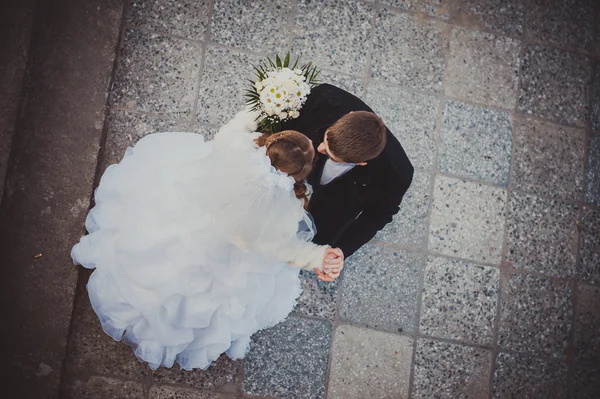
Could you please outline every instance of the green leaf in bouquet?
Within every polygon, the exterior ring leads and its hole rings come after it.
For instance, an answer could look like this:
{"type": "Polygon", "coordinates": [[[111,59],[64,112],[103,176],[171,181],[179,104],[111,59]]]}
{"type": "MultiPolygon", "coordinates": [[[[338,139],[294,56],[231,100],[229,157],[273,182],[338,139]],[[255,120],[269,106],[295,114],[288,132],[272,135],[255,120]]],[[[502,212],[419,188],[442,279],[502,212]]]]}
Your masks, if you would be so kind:
{"type": "Polygon", "coordinates": [[[267,56],[267,59],[269,63],[272,68],[276,68],[276,66],[271,59],[267,56]]]}
{"type": "Polygon", "coordinates": [[[283,67],[289,67],[290,59],[290,51],[288,51],[285,58],[283,62],[283,67]]]}
{"type": "Polygon", "coordinates": [[[296,59],[294,65],[291,69],[296,69],[297,66],[299,62],[299,57],[296,57],[296,59]]]}
{"type": "Polygon", "coordinates": [[[276,60],[276,64],[278,68],[281,68],[282,66],[282,62],[280,57],[276,54],[275,56],[276,60]]]}

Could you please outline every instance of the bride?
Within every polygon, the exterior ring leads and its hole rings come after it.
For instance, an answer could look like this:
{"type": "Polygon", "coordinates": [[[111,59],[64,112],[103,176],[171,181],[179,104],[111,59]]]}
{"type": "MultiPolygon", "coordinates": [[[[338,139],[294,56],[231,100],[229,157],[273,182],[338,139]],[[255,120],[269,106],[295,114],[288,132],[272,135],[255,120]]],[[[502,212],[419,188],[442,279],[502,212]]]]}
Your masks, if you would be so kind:
{"type": "Polygon", "coordinates": [[[71,250],[74,263],[94,270],[87,285],[91,303],[106,333],[132,347],[136,356],[154,369],[160,366],[172,367],[175,361],[184,369],[205,369],[224,352],[233,359],[243,358],[249,349],[251,334],[281,322],[292,311],[300,292],[299,269],[315,270],[320,276],[338,277],[340,267],[334,259],[324,270],[323,265],[333,258],[328,255],[328,247],[310,243],[316,231],[306,208],[309,189],[303,181],[310,171],[314,155],[313,145],[307,137],[295,131],[286,131],[266,137],[256,132],[255,114],[243,111],[221,129],[212,142],[205,142],[202,136],[191,133],[160,133],[147,136],[127,151],[122,161],[106,170],[95,193],[95,205],[86,218],[87,235],[71,250]]]}

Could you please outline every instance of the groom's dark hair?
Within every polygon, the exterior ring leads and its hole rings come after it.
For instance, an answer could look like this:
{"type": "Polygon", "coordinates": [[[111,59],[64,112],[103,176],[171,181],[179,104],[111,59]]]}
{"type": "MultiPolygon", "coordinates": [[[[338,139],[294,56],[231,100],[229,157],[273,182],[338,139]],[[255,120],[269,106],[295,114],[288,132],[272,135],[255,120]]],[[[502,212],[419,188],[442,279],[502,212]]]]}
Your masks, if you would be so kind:
{"type": "Polygon", "coordinates": [[[330,150],[335,157],[344,162],[351,163],[359,163],[368,161],[380,155],[386,144],[386,128],[382,120],[373,113],[366,111],[355,111],[345,115],[336,121],[327,131],[327,144],[330,150]]]}

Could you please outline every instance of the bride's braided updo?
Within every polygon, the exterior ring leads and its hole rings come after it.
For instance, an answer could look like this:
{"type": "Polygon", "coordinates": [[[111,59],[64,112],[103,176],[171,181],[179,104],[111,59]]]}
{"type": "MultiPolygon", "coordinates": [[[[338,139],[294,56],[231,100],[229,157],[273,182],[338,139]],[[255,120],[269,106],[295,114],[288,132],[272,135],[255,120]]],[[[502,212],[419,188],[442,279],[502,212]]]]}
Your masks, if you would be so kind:
{"type": "Polygon", "coordinates": [[[270,159],[272,166],[295,179],[294,190],[296,197],[303,200],[305,209],[308,204],[308,192],[305,180],[311,171],[314,155],[312,148],[312,144],[308,138],[299,132],[291,130],[288,130],[270,135],[264,134],[255,140],[258,146],[266,146],[266,154],[270,159]]]}

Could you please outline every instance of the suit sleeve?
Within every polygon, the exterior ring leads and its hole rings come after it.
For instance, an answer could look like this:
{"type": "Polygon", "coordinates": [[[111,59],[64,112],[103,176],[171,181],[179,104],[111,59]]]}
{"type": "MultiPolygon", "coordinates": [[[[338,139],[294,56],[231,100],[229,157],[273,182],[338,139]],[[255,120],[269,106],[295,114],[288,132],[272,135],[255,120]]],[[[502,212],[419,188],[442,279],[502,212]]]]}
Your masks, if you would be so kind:
{"type": "Polygon", "coordinates": [[[414,170],[411,165],[410,168],[405,174],[386,179],[388,182],[378,184],[377,195],[374,195],[358,218],[350,225],[339,239],[334,243],[333,247],[339,247],[347,258],[372,239],[378,231],[382,229],[393,220],[394,215],[398,213],[401,202],[412,181],[414,170]]]}

